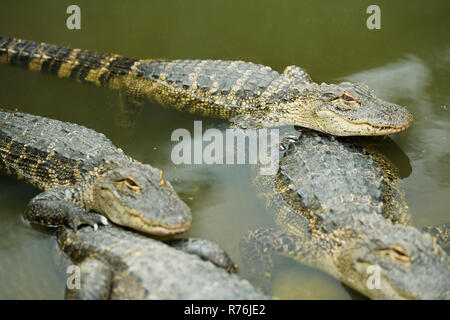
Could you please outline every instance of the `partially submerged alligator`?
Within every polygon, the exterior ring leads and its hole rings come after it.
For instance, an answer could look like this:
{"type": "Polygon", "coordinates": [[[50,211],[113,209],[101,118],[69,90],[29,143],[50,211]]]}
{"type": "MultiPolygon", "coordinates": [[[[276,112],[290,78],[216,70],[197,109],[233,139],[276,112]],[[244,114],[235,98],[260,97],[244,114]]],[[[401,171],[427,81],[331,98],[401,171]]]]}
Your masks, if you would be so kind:
{"type": "Polygon", "coordinates": [[[270,299],[264,293],[236,275],[228,273],[224,270],[233,266],[226,253],[213,243],[202,239],[173,240],[168,244],[113,226],[101,226],[97,233],[91,228],[82,228],[77,232],[67,228],[62,228],[58,232],[58,243],[60,247],[72,261],[80,266],[81,276],[80,289],[66,290],[66,298],[73,299],[228,299],[270,299]],[[181,251],[191,252],[190,248],[185,250],[186,246],[201,248],[198,252],[204,252],[216,265],[206,261],[193,254],[186,253],[181,251]]]}
{"type": "Polygon", "coordinates": [[[81,224],[89,224],[96,228],[98,224],[108,224],[105,216],[113,222],[148,234],[167,235],[185,232],[190,228],[192,218],[190,209],[178,196],[169,182],[163,178],[162,171],[147,164],[143,164],[129,157],[102,134],[79,125],[17,112],[0,110],[0,166],[8,173],[24,179],[44,191],[31,200],[25,212],[26,217],[33,223],[57,226],[67,224],[76,230],[81,224]]]}
{"type": "Polygon", "coordinates": [[[0,62],[23,67],[31,70],[55,74],[62,78],[69,78],[92,84],[119,89],[124,102],[125,111],[133,115],[146,99],[172,106],[179,110],[204,116],[232,119],[240,126],[250,125],[265,126],[291,124],[313,129],[333,135],[343,136],[362,135],[382,135],[395,133],[406,129],[412,121],[412,115],[404,108],[381,100],[364,84],[344,82],[337,84],[317,84],[312,82],[309,76],[303,69],[296,66],[288,66],[282,74],[266,66],[240,61],[184,60],[139,60],[116,55],[99,53],[13,38],[0,37],[0,62]]]}
{"type": "Polygon", "coordinates": [[[269,206],[274,209],[276,223],[280,229],[261,229],[251,232],[241,240],[241,252],[251,274],[268,286],[273,265],[273,254],[288,256],[304,264],[320,269],[361,293],[373,299],[450,299],[450,264],[448,255],[430,234],[408,225],[408,217],[400,184],[396,179],[396,170],[381,155],[347,141],[308,130],[302,130],[299,137],[286,140],[282,144],[286,149],[281,159],[278,173],[273,176],[257,176],[255,184],[266,199],[269,206]],[[379,289],[370,289],[369,277],[375,271],[369,266],[378,266],[381,278],[379,289]]]}

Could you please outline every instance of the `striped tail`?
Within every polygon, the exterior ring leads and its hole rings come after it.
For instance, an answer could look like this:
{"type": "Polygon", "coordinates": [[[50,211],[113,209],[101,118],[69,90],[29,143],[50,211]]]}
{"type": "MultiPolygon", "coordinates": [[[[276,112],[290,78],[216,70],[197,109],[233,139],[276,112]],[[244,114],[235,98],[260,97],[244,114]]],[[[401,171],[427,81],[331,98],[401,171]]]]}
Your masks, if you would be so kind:
{"type": "Polygon", "coordinates": [[[31,70],[54,74],[61,78],[68,78],[83,82],[91,83],[100,86],[117,88],[117,82],[113,80],[131,72],[133,65],[139,60],[122,57],[117,55],[97,53],[84,50],[66,48],[55,45],[51,45],[44,43],[0,36],[0,63],[4,63],[30,69],[31,70]]]}

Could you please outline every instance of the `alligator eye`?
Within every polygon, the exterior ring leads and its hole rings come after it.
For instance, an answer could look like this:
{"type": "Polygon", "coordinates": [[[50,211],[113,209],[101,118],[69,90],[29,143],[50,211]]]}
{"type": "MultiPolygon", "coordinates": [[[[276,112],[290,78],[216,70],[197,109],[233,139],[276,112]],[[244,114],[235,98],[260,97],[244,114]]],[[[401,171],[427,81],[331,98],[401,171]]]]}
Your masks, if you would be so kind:
{"type": "Polygon", "coordinates": [[[387,256],[405,263],[411,263],[412,261],[411,257],[407,251],[401,247],[396,243],[395,244],[390,247],[391,248],[384,249],[374,250],[374,253],[381,254],[387,256]]]}
{"type": "Polygon", "coordinates": [[[356,98],[352,95],[351,94],[346,92],[342,92],[340,96],[339,97],[344,103],[348,104],[352,104],[358,102],[356,98]]]}
{"type": "Polygon", "coordinates": [[[410,260],[410,256],[408,252],[397,244],[396,242],[395,244],[391,246],[391,249],[399,256],[407,258],[409,258],[410,260]]]}
{"type": "Polygon", "coordinates": [[[141,191],[141,188],[136,180],[131,176],[127,176],[127,177],[118,181],[118,183],[122,183],[124,184],[130,189],[134,191],[141,191]]]}

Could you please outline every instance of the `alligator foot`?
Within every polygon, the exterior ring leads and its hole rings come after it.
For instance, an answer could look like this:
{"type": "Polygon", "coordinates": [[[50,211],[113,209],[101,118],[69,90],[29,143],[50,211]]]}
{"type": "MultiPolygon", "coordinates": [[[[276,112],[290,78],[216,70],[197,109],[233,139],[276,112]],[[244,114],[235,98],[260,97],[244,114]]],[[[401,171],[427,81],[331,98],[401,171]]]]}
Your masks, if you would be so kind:
{"type": "Polygon", "coordinates": [[[230,128],[246,130],[247,129],[257,129],[275,127],[281,126],[284,124],[279,122],[279,118],[267,116],[263,117],[259,115],[238,115],[230,120],[230,128]]]}
{"type": "Polygon", "coordinates": [[[143,97],[139,95],[126,86],[122,85],[119,91],[120,106],[120,110],[117,121],[119,126],[125,129],[129,129],[133,128],[141,111],[143,103],[143,97]]]}
{"type": "Polygon", "coordinates": [[[262,128],[263,126],[260,119],[258,117],[250,115],[238,115],[231,120],[230,128],[246,130],[244,129],[251,129],[262,128]]]}
{"type": "Polygon", "coordinates": [[[81,210],[73,210],[68,212],[67,220],[67,224],[74,230],[78,230],[80,226],[84,225],[88,225],[92,227],[96,230],[98,229],[98,225],[108,225],[108,221],[107,218],[100,214],[80,209],[81,210]]]}
{"type": "Polygon", "coordinates": [[[181,251],[199,256],[203,260],[211,262],[217,266],[226,270],[230,273],[234,273],[237,272],[237,265],[233,263],[228,254],[215,242],[203,239],[193,238],[179,238],[181,239],[176,239],[165,241],[165,243],[174,248],[181,251]]]}
{"type": "Polygon", "coordinates": [[[77,190],[65,188],[58,188],[43,192],[31,200],[26,210],[24,215],[26,219],[33,223],[51,226],[58,226],[67,225],[76,230],[82,225],[89,225],[97,230],[98,224],[107,225],[108,223],[106,217],[96,213],[85,210],[73,203],[73,197],[77,190]]]}
{"type": "Polygon", "coordinates": [[[272,254],[272,250],[267,250],[272,248],[271,244],[272,240],[276,238],[277,231],[273,229],[257,229],[257,230],[250,232],[240,240],[240,249],[244,267],[246,271],[246,276],[254,282],[266,292],[270,292],[271,282],[274,265],[272,254]]]}
{"type": "Polygon", "coordinates": [[[313,267],[317,267],[317,262],[324,261],[321,251],[314,240],[306,234],[300,234],[296,235],[271,228],[273,229],[259,229],[250,232],[240,240],[240,248],[242,259],[248,274],[247,277],[268,292],[270,291],[272,275],[274,268],[274,255],[288,257],[306,265],[313,267]]]}

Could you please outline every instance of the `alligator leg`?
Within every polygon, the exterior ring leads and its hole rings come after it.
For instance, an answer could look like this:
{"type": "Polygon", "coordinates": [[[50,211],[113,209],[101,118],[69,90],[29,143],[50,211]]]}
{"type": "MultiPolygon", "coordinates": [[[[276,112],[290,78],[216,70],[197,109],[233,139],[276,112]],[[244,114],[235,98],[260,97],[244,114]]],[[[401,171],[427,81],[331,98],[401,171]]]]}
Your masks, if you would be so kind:
{"type": "Polygon", "coordinates": [[[450,223],[443,223],[445,224],[435,225],[430,225],[422,227],[421,230],[422,232],[426,232],[431,234],[436,240],[437,244],[439,244],[444,250],[448,251],[450,248],[450,223]]]}
{"type": "Polygon", "coordinates": [[[203,260],[211,262],[217,266],[226,270],[231,273],[235,273],[237,270],[237,266],[233,262],[225,251],[216,243],[212,241],[204,239],[192,238],[181,238],[165,241],[165,243],[174,248],[181,251],[199,256],[203,260]]]}
{"type": "Polygon", "coordinates": [[[80,225],[88,225],[92,226],[96,229],[99,224],[107,225],[108,223],[106,218],[99,214],[83,209],[72,202],[75,190],[66,188],[58,188],[43,192],[31,200],[26,209],[24,215],[29,221],[33,223],[54,226],[69,225],[72,229],[77,230],[80,225]]]}
{"type": "Polygon", "coordinates": [[[230,128],[239,129],[243,129],[243,130],[247,129],[258,128],[262,128],[261,120],[257,117],[252,115],[238,115],[231,119],[230,128]]]}
{"type": "Polygon", "coordinates": [[[307,84],[312,83],[312,81],[308,73],[303,69],[297,66],[292,65],[286,67],[283,73],[288,78],[296,80],[298,84],[306,85],[307,84]]]}
{"type": "Polygon", "coordinates": [[[239,245],[244,268],[249,278],[255,281],[264,290],[268,292],[270,291],[271,278],[274,267],[272,252],[267,252],[268,248],[272,248],[271,241],[277,241],[276,234],[279,232],[274,229],[258,229],[251,232],[240,240],[240,245],[239,245]]]}
{"type": "Polygon", "coordinates": [[[269,114],[267,114],[263,117],[259,115],[249,114],[244,114],[242,115],[238,115],[234,117],[230,120],[230,128],[241,129],[245,130],[246,129],[255,129],[275,127],[282,125],[284,123],[279,123],[277,118],[275,116],[273,117],[269,114]]]}
{"type": "Polygon", "coordinates": [[[119,91],[120,105],[120,111],[118,121],[119,126],[125,128],[129,128],[133,127],[136,122],[136,120],[140,113],[144,102],[144,97],[137,88],[137,86],[130,83],[121,84],[119,91]]]}
{"type": "Polygon", "coordinates": [[[289,257],[299,262],[316,268],[324,259],[318,245],[310,236],[304,235],[296,235],[273,229],[258,229],[251,232],[242,238],[240,242],[240,249],[243,262],[250,278],[257,282],[264,290],[269,291],[271,279],[274,267],[274,263],[273,258],[274,254],[289,257]]]}
{"type": "Polygon", "coordinates": [[[87,259],[80,264],[80,277],[79,288],[74,288],[72,289],[66,288],[65,299],[76,300],[105,300],[109,299],[110,295],[113,273],[108,265],[96,259],[87,259]]]}

